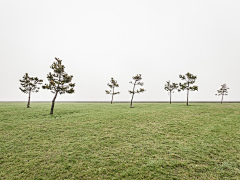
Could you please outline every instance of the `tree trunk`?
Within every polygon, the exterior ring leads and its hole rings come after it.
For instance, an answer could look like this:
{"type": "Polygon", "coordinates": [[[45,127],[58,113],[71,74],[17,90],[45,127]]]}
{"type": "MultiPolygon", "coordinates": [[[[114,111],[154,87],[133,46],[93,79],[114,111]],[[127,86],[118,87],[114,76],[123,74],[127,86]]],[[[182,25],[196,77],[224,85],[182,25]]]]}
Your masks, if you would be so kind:
{"type": "Polygon", "coordinates": [[[57,97],[58,91],[57,91],[52,101],[52,104],[50,114],[53,114],[53,111],[56,98],[57,97]]]}
{"type": "Polygon", "coordinates": [[[113,86],[113,90],[111,103],[112,105],[113,99],[114,91],[114,87],[113,86]]]}
{"type": "Polygon", "coordinates": [[[28,109],[30,106],[30,99],[31,91],[30,89],[29,94],[27,107],[28,109]]]}
{"type": "Polygon", "coordinates": [[[132,97],[130,107],[132,107],[132,103],[134,95],[134,94],[133,92],[132,97]]]}
{"type": "Polygon", "coordinates": [[[170,105],[171,103],[171,90],[170,92],[170,105]]]}
{"type": "Polygon", "coordinates": [[[130,107],[132,107],[132,103],[134,95],[135,85],[136,81],[134,84],[132,97],[130,107]]]}
{"type": "Polygon", "coordinates": [[[187,90],[187,104],[188,106],[188,102],[189,90],[187,90]]]}
{"type": "Polygon", "coordinates": [[[221,105],[223,100],[223,95],[222,94],[221,105]]]}

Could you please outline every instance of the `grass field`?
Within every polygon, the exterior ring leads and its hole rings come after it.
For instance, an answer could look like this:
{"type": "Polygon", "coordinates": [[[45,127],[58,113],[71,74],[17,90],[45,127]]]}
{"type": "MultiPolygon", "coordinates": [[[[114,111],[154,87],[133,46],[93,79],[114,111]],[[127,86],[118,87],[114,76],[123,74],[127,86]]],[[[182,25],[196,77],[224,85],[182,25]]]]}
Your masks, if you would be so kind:
{"type": "Polygon", "coordinates": [[[210,179],[240,179],[240,104],[202,104],[198,103],[187,106],[183,104],[149,104],[145,103],[134,104],[135,108],[129,108],[129,104],[121,103],[117,104],[97,103],[88,104],[82,103],[56,103],[53,116],[49,114],[51,103],[32,103],[30,108],[26,109],[26,103],[0,103],[0,179],[210,179]]]}

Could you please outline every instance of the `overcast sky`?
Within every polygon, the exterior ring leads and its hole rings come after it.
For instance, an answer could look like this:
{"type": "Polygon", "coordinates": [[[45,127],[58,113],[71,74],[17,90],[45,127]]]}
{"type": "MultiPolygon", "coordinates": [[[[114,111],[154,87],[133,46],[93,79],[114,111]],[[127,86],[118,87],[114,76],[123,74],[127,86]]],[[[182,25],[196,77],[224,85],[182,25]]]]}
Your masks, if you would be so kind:
{"type": "MultiPolygon", "coordinates": [[[[67,73],[74,76],[73,80],[76,84],[75,93],[71,95],[62,95],[57,97],[57,101],[110,101],[110,95],[106,95],[107,85],[112,77],[118,81],[120,94],[115,96],[113,100],[124,101],[130,100],[131,96],[127,91],[133,88],[129,82],[135,74],[142,74],[145,92],[134,97],[135,101],[169,101],[168,93],[163,89],[167,80],[178,83],[180,82],[179,75],[189,72],[198,76],[195,84],[199,86],[199,92],[190,92],[190,101],[216,101],[221,99],[215,94],[222,84],[226,83],[229,88],[229,94],[223,100],[240,101],[240,0],[234,0],[123,0],[119,1],[109,0],[1,0],[0,13],[0,59],[1,63],[0,70],[0,101],[26,101],[28,96],[19,90],[20,85],[19,81],[26,72],[31,76],[36,76],[47,82],[47,74],[51,71],[50,66],[54,61],[55,56],[61,59],[67,73]]],[[[32,101],[49,101],[53,100],[53,94],[48,90],[41,89],[39,93],[32,94],[32,101]]],[[[181,101],[186,99],[186,92],[177,92],[173,94],[172,100],[181,101]]]]}

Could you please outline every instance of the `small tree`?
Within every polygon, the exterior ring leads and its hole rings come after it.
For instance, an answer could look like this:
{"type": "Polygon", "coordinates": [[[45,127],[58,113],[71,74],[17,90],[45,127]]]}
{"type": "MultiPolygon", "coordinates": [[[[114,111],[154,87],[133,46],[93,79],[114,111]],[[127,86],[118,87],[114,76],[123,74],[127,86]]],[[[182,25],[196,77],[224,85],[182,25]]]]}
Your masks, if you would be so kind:
{"type": "Polygon", "coordinates": [[[164,89],[167,91],[169,91],[170,99],[170,105],[171,103],[171,93],[174,93],[174,90],[178,88],[178,84],[177,83],[173,83],[171,84],[170,80],[165,82],[167,82],[167,85],[166,83],[164,89]]]}
{"type": "Polygon", "coordinates": [[[24,93],[29,94],[27,106],[28,109],[30,106],[30,100],[31,92],[37,92],[35,93],[39,92],[40,87],[37,86],[41,84],[42,84],[43,80],[39,79],[36,77],[30,77],[29,78],[28,73],[24,73],[26,74],[24,75],[22,80],[19,80],[21,84],[22,87],[18,88],[24,93]]]}
{"type": "Polygon", "coordinates": [[[197,78],[197,76],[195,76],[192,74],[188,72],[189,73],[184,74],[186,75],[181,75],[180,73],[179,77],[180,79],[186,81],[183,83],[179,83],[179,87],[178,91],[180,92],[181,91],[187,90],[187,104],[188,106],[189,92],[190,91],[195,91],[197,90],[198,92],[198,86],[191,86],[189,85],[194,84],[197,78]]]}
{"type": "Polygon", "coordinates": [[[108,83],[107,85],[112,89],[108,91],[109,90],[105,90],[106,94],[108,94],[112,95],[111,103],[112,105],[113,100],[113,96],[117,94],[120,94],[120,92],[114,92],[114,88],[117,87],[119,87],[119,85],[118,85],[116,80],[113,79],[115,78],[111,78],[110,83],[111,84],[108,83]]]}
{"type": "Polygon", "coordinates": [[[65,67],[66,66],[62,65],[62,60],[59,60],[61,59],[55,57],[56,62],[53,63],[50,67],[53,71],[54,72],[53,75],[50,71],[49,74],[48,73],[47,78],[49,82],[49,84],[46,84],[42,86],[43,89],[47,89],[51,90],[51,92],[55,94],[53,100],[52,99],[52,104],[50,114],[53,114],[53,111],[56,98],[59,92],[60,96],[62,94],[68,93],[69,94],[75,93],[74,92],[75,83],[71,83],[73,77],[72,75],[68,75],[65,71],[65,67]]]}
{"type": "Polygon", "coordinates": [[[229,89],[226,84],[221,85],[221,88],[218,90],[217,91],[218,93],[214,95],[216,95],[220,96],[221,95],[222,96],[221,103],[222,104],[224,94],[225,95],[229,95],[227,93],[229,92],[227,90],[229,89]]]}
{"type": "Polygon", "coordinates": [[[132,97],[130,107],[133,107],[132,104],[133,99],[134,95],[134,94],[138,93],[142,93],[147,90],[144,90],[146,89],[140,88],[138,91],[138,88],[135,92],[135,86],[138,85],[142,86],[145,84],[143,82],[139,82],[142,80],[141,74],[137,74],[137,75],[132,77],[132,79],[135,81],[131,82],[133,81],[128,82],[134,85],[133,88],[132,92],[130,89],[129,92],[131,95],[132,93],[132,97]]]}

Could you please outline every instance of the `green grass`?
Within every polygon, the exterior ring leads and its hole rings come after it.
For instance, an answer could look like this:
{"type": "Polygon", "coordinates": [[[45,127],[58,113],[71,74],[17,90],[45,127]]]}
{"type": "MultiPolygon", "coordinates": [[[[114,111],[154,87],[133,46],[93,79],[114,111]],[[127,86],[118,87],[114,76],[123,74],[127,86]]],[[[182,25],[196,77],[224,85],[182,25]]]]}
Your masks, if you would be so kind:
{"type": "Polygon", "coordinates": [[[191,104],[187,106],[183,104],[134,104],[135,108],[129,108],[129,104],[114,104],[98,103],[94,104],[74,103],[56,103],[53,115],[49,115],[51,103],[32,103],[30,108],[26,109],[26,103],[0,103],[0,179],[240,179],[240,104],[191,104]]]}

